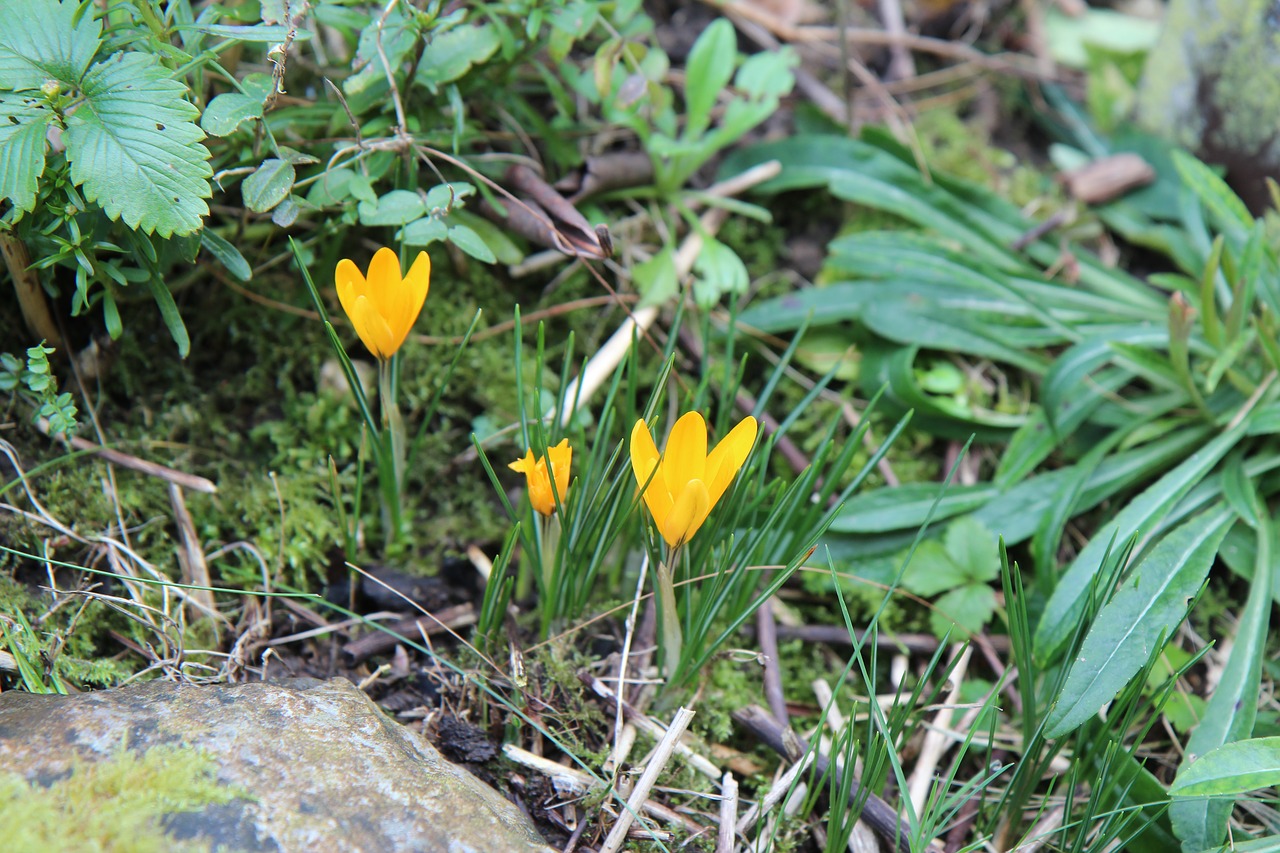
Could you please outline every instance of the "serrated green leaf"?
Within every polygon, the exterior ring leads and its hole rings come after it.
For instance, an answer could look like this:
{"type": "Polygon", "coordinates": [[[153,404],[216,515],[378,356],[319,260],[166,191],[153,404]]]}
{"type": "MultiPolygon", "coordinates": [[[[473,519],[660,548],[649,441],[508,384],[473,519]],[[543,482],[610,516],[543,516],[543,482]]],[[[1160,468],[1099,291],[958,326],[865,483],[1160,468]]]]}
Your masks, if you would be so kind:
{"type": "Polygon", "coordinates": [[[641,297],[640,307],[647,307],[664,304],[679,292],[679,282],[674,260],[674,250],[669,246],[664,246],[661,250],[646,261],[638,264],[632,270],[634,284],[641,297]]]}
{"type": "Polygon", "coordinates": [[[1236,795],[1266,787],[1280,784],[1280,737],[1266,737],[1226,744],[1211,751],[1180,770],[1170,788],[1170,794],[1178,796],[1213,796],[1236,795]]]}
{"type": "Polygon", "coordinates": [[[477,233],[466,225],[450,225],[448,232],[448,240],[469,255],[483,262],[491,264],[496,262],[496,257],[493,252],[477,233]]]}
{"type": "Polygon", "coordinates": [[[294,164],[281,159],[271,158],[264,161],[255,172],[245,179],[241,189],[243,201],[248,209],[257,212],[265,212],[272,209],[286,198],[292,189],[296,176],[294,164]]]}
{"type": "Polygon", "coordinates": [[[999,575],[999,538],[978,519],[971,516],[965,516],[958,519],[949,526],[944,536],[944,545],[953,562],[963,571],[966,580],[984,582],[993,580],[999,575]]]}
{"type": "Polygon", "coordinates": [[[204,228],[200,234],[202,248],[207,251],[225,268],[237,279],[244,282],[250,281],[252,274],[249,264],[234,246],[209,228],[204,228]]]}
{"type": "Polygon", "coordinates": [[[473,66],[487,61],[500,47],[501,41],[494,27],[488,23],[479,25],[464,25],[432,37],[424,50],[413,80],[434,92],[438,86],[461,78],[467,74],[473,66]]]}
{"type": "Polygon", "coordinates": [[[170,78],[168,73],[151,54],[121,52],[93,66],[84,77],[81,89],[85,99],[67,118],[64,139],[73,182],[82,187],[86,198],[99,204],[111,219],[121,219],[131,228],[166,237],[197,232],[209,210],[203,200],[211,195],[209,153],[200,143],[205,134],[193,123],[198,110],[185,100],[185,86],[170,78]]]}
{"type": "Polygon", "coordinates": [[[12,95],[0,95],[0,199],[9,199],[18,210],[29,211],[34,208],[37,196],[38,180],[43,173],[46,160],[46,132],[53,115],[50,109],[37,109],[38,103],[35,99],[12,95]]]}
{"type": "Polygon", "coordinates": [[[953,625],[957,625],[968,633],[973,634],[979,633],[991,618],[995,610],[996,604],[995,592],[991,587],[981,584],[967,583],[943,595],[934,602],[936,609],[930,615],[931,628],[938,637],[946,636],[953,625]]]}
{"type": "Polygon", "coordinates": [[[911,561],[904,571],[902,581],[903,587],[918,595],[930,597],[962,584],[967,580],[964,572],[951,558],[942,544],[936,540],[931,539],[920,543],[911,557],[911,561]]]}
{"type": "Polygon", "coordinates": [[[210,101],[201,118],[201,127],[210,135],[224,137],[236,131],[244,122],[262,117],[263,103],[261,99],[256,99],[239,92],[220,94],[210,101]]]}
{"type": "Polygon", "coordinates": [[[741,294],[747,289],[750,279],[745,264],[734,250],[720,241],[709,237],[704,239],[704,244],[694,264],[694,296],[699,306],[705,309],[717,304],[724,294],[741,294]]]}
{"type": "Polygon", "coordinates": [[[81,4],[73,0],[7,0],[0,4],[0,88],[22,91],[39,89],[50,79],[58,81],[68,88],[77,88],[97,49],[102,26],[94,17],[92,8],[86,8],[80,13],[81,4]]]}
{"type": "Polygon", "coordinates": [[[1101,610],[1088,633],[1068,675],[1060,695],[1046,721],[1047,738],[1059,738],[1075,730],[1111,701],[1157,650],[1157,642],[1168,638],[1186,613],[1188,603],[1196,595],[1214,561],[1218,546],[1235,518],[1231,511],[1221,508],[1198,515],[1166,536],[1134,570],[1115,596],[1101,610]]]}

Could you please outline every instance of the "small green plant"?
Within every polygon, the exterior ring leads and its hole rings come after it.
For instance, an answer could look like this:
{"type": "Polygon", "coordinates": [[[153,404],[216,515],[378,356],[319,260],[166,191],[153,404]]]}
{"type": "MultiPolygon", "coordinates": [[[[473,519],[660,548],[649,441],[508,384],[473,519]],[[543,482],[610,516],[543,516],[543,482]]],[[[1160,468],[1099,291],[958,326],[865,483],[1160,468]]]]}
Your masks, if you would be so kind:
{"type": "Polygon", "coordinates": [[[980,633],[996,611],[996,595],[990,584],[999,576],[999,539],[981,522],[971,517],[964,517],[950,524],[941,539],[929,539],[915,549],[901,582],[903,588],[918,595],[932,598],[938,596],[934,602],[936,609],[930,616],[931,625],[936,635],[943,639],[953,632],[955,625],[970,634],[980,633]]]}
{"type": "MultiPolygon", "coordinates": [[[[131,283],[146,282],[184,356],[189,346],[187,334],[163,276],[171,262],[194,259],[208,198],[211,194],[209,153],[200,143],[205,136],[195,122],[199,112],[165,60],[173,61],[146,29],[106,28],[100,6],[68,0],[16,0],[0,5],[0,197],[12,202],[0,225],[26,243],[40,270],[62,266],[75,276],[74,314],[101,300],[107,328],[115,338],[122,332],[116,292],[131,283]]],[[[146,4],[116,4],[113,24],[150,11],[146,4]]]]}
{"type": "Polygon", "coordinates": [[[9,353],[0,353],[0,393],[16,393],[21,389],[25,389],[32,405],[34,420],[47,419],[49,435],[72,433],[76,426],[77,408],[70,392],[57,393],[57,381],[47,357],[56,350],[41,343],[27,349],[25,362],[9,353]]]}

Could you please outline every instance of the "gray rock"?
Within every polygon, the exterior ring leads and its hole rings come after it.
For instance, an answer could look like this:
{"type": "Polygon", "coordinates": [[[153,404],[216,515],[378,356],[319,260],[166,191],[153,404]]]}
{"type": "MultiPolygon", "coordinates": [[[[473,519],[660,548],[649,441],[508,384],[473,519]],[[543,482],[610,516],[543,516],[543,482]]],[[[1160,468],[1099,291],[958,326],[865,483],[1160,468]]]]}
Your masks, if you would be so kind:
{"type": "Polygon", "coordinates": [[[46,786],[66,777],[76,763],[107,761],[118,754],[123,741],[138,754],[159,745],[195,747],[216,762],[218,784],[232,786],[242,794],[232,801],[168,816],[163,823],[169,835],[228,849],[299,851],[435,851],[489,853],[550,851],[519,810],[469,773],[448,763],[419,735],[387,718],[349,681],[300,679],[290,682],[211,687],[152,682],[120,689],[67,696],[37,695],[13,692],[0,694],[0,767],[46,786]]]}
{"type": "Polygon", "coordinates": [[[1257,214],[1270,204],[1264,176],[1280,177],[1280,7],[1271,0],[1170,0],[1160,41],[1148,56],[1138,103],[1138,120],[1144,127],[1196,152],[1208,162],[1226,166],[1228,181],[1257,214]]]}

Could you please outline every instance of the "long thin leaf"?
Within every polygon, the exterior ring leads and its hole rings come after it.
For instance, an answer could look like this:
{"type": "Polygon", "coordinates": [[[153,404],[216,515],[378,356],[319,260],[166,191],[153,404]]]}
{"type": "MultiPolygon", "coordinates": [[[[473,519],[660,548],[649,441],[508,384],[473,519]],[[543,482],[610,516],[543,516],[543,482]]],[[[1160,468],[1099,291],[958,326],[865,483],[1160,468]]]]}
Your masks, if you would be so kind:
{"type": "Polygon", "coordinates": [[[1237,443],[1247,431],[1249,418],[1245,417],[1237,424],[1211,441],[1149,487],[1111,521],[1099,529],[1060,579],[1046,607],[1036,631],[1035,641],[1036,655],[1041,660],[1051,660],[1058,653],[1077,625],[1094,578],[1100,568],[1103,555],[1112,541],[1122,542],[1153,528],[1237,443]]]}
{"type": "MultiPolygon", "coordinates": [[[[1274,530],[1267,516],[1262,515],[1257,537],[1258,549],[1253,581],[1232,648],[1218,684],[1211,695],[1203,718],[1187,742],[1184,769],[1199,756],[1227,743],[1234,742],[1251,733],[1256,717],[1262,666],[1270,624],[1271,598],[1276,566],[1274,547],[1274,530]]],[[[1186,850],[1196,850],[1220,844],[1226,835],[1228,820],[1234,804],[1229,800],[1204,798],[1199,800],[1177,799],[1170,806],[1170,816],[1175,833],[1182,841],[1186,850]]]]}
{"type": "Polygon", "coordinates": [[[1135,569],[1132,577],[1101,610],[1071,666],[1067,681],[1047,721],[1047,737],[1057,738],[1070,733],[1099,711],[1103,705],[1113,699],[1157,649],[1157,644],[1172,634],[1207,576],[1220,543],[1235,515],[1225,507],[1199,515],[1165,537],[1135,569]]]}

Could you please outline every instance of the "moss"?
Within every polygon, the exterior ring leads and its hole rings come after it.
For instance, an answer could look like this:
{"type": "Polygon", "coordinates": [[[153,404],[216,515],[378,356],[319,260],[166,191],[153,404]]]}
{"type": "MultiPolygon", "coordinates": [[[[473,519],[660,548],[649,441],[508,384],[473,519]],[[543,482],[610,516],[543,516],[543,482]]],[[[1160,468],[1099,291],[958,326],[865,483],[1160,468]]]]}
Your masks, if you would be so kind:
{"type": "Polygon", "coordinates": [[[136,853],[207,850],[209,846],[167,836],[161,821],[166,814],[194,811],[211,804],[223,804],[244,796],[232,788],[218,785],[213,759],[196,750],[159,746],[139,754],[124,748],[106,762],[73,765],[70,775],[47,787],[27,782],[19,773],[0,774],[0,824],[5,827],[6,847],[16,850],[127,850],[136,853]]]}

